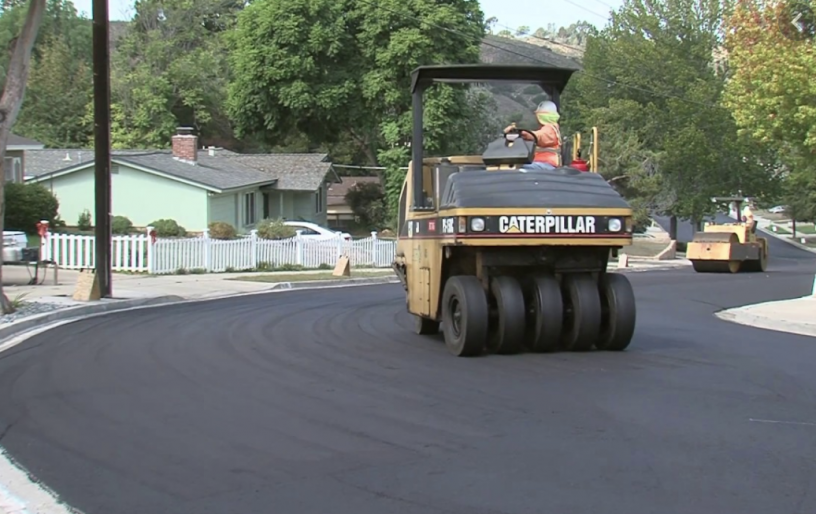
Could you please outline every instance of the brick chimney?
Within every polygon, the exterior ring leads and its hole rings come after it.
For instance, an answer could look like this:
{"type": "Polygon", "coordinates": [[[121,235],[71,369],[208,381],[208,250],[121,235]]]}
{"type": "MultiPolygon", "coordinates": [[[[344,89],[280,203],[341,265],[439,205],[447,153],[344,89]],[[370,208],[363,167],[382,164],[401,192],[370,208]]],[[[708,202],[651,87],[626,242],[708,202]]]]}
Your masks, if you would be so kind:
{"type": "Polygon", "coordinates": [[[193,133],[192,127],[177,127],[177,134],[172,137],[172,153],[174,158],[188,162],[195,163],[197,159],[198,139],[193,133]]]}

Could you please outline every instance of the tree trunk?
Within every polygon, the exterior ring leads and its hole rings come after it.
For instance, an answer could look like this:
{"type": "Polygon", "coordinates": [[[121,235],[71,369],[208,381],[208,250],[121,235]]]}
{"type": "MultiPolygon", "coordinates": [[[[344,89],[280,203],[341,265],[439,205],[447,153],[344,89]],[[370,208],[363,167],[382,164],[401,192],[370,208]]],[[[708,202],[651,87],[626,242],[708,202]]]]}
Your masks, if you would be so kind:
{"type": "Polygon", "coordinates": [[[670,218],[670,226],[669,231],[670,239],[676,241],[677,239],[678,225],[678,221],[677,216],[673,215],[670,218]]]}
{"type": "MultiPolygon", "coordinates": [[[[32,49],[36,40],[46,6],[46,0],[30,0],[29,7],[23,27],[14,44],[7,71],[6,79],[0,99],[0,231],[4,231],[5,211],[5,174],[4,163],[8,138],[15,123],[23,101],[29,72],[32,49]]],[[[3,314],[13,313],[14,308],[3,290],[2,281],[2,260],[0,260],[0,306],[3,314]]]]}

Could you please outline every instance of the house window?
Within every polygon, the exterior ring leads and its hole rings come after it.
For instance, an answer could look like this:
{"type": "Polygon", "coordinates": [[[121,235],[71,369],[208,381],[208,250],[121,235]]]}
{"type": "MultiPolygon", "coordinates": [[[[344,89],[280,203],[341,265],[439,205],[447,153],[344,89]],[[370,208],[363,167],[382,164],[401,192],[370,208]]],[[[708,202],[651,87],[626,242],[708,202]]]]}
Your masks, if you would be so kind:
{"type": "Polygon", "coordinates": [[[16,182],[20,183],[23,182],[21,158],[17,157],[6,157],[4,160],[4,170],[5,182],[16,182]]]}
{"type": "Polygon", "coordinates": [[[315,193],[315,212],[319,214],[323,212],[323,189],[322,184],[315,193]]]}
{"type": "Polygon", "coordinates": [[[253,225],[256,221],[256,211],[255,196],[255,192],[245,194],[244,199],[244,225],[253,225]]]}

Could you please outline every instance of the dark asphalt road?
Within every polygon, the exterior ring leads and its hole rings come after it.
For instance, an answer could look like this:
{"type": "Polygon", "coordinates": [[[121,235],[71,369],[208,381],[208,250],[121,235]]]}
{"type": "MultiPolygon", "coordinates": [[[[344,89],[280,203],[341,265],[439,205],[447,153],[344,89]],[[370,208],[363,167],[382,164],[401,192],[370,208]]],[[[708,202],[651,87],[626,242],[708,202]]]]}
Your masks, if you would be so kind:
{"type": "Polygon", "coordinates": [[[493,356],[465,360],[448,355],[441,340],[413,335],[399,285],[253,296],[116,314],[75,323],[36,337],[0,357],[0,442],[12,456],[71,504],[89,514],[421,514],[435,513],[672,514],[787,514],[816,512],[816,426],[757,422],[750,419],[816,423],[816,339],[754,329],[721,321],[711,314],[722,308],[807,294],[816,268],[813,256],[772,239],[772,263],[768,274],[698,275],[689,269],[631,274],[639,305],[639,321],[633,345],[624,353],[493,356]]]}

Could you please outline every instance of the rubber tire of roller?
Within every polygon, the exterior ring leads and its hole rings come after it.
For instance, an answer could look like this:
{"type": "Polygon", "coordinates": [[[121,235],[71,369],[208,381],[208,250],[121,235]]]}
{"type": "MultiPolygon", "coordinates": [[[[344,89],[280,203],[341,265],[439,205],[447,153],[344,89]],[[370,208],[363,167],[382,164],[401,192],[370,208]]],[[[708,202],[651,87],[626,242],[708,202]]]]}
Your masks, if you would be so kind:
{"type": "Polygon", "coordinates": [[[551,352],[560,350],[564,313],[563,297],[560,285],[555,277],[551,275],[540,275],[531,277],[525,292],[525,303],[527,310],[527,331],[525,336],[530,350],[534,352],[551,352]]]}
{"type": "Polygon", "coordinates": [[[490,291],[496,302],[498,314],[496,321],[490,328],[490,333],[487,345],[489,351],[499,354],[515,354],[523,350],[526,324],[524,295],[520,284],[515,278],[508,276],[496,276],[491,278],[490,291]]]}
{"type": "Polygon", "coordinates": [[[478,278],[474,276],[451,276],[446,282],[443,294],[442,313],[442,326],[446,346],[451,354],[462,357],[476,356],[482,353],[486,345],[489,325],[487,296],[478,278]],[[454,303],[458,303],[461,312],[458,334],[454,325],[453,312],[454,303]]]}
{"type": "Polygon", "coordinates": [[[563,276],[562,287],[565,304],[565,321],[561,340],[563,349],[569,351],[588,351],[592,349],[600,333],[602,314],[600,296],[597,284],[589,273],[570,273],[563,276]],[[567,306],[571,306],[571,313],[567,312],[567,306]]]}
{"type": "Polygon", "coordinates": [[[606,308],[606,317],[602,321],[601,330],[595,346],[598,350],[621,351],[628,347],[634,334],[636,323],[636,302],[633,290],[630,282],[626,276],[618,273],[604,273],[599,279],[599,290],[602,306],[606,308]]]}

